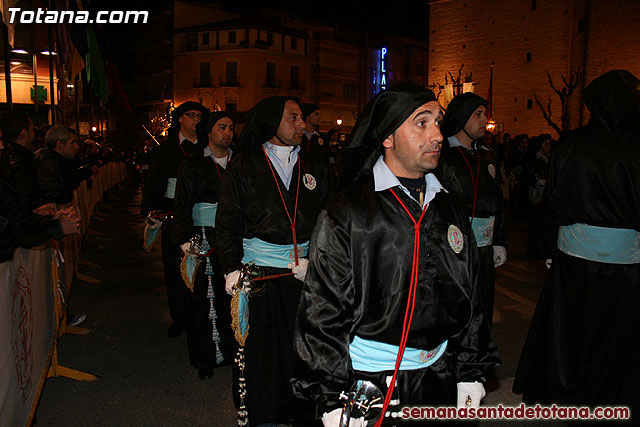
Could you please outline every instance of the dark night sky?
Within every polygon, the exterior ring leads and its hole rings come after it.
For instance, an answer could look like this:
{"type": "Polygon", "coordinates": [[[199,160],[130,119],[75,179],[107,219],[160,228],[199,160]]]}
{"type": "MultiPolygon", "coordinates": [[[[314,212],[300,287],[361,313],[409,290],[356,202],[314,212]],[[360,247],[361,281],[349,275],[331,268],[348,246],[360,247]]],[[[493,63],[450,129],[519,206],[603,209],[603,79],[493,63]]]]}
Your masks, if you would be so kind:
{"type": "Polygon", "coordinates": [[[240,10],[248,10],[257,5],[287,12],[303,16],[312,17],[331,23],[335,22],[340,25],[356,27],[390,33],[394,35],[401,35],[408,36],[421,41],[426,41],[428,34],[428,4],[427,0],[417,1],[402,0],[375,2],[360,2],[329,0],[302,1],[278,0],[263,2],[252,2],[228,0],[221,3],[226,6],[240,10]]]}

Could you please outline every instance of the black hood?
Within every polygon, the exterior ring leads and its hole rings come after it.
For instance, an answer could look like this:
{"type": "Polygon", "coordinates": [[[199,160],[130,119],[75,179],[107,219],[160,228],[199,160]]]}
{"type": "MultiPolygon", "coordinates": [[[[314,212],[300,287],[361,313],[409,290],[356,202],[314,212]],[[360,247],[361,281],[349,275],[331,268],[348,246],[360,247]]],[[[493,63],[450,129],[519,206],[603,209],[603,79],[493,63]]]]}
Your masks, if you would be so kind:
{"type": "Polygon", "coordinates": [[[352,131],[349,143],[343,152],[342,161],[342,168],[341,185],[347,184],[357,177],[371,171],[378,158],[382,153],[382,144],[384,140],[403,124],[406,119],[418,108],[428,102],[437,100],[434,93],[430,90],[413,83],[401,83],[381,92],[369,101],[360,115],[352,131]]]}
{"type": "Polygon", "coordinates": [[[489,103],[487,100],[472,92],[467,92],[456,96],[452,99],[447,108],[444,118],[442,128],[442,132],[444,139],[454,135],[463,130],[468,120],[476,109],[480,106],[485,106],[489,103]]]}
{"type": "Polygon", "coordinates": [[[248,118],[247,122],[240,135],[236,146],[239,151],[255,145],[263,144],[275,136],[281,122],[286,102],[290,100],[298,102],[297,98],[285,96],[272,96],[259,101],[247,114],[248,118]]]}
{"type": "Polygon", "coordinates": [[[584,102],[590,112],[590,123],[597,123],[608,129],[610,133],[614,133],[621,128],[640,125],[640,80],[626,70],[615,70],[605,73],[594,80],[584,89],[584,102]]]}

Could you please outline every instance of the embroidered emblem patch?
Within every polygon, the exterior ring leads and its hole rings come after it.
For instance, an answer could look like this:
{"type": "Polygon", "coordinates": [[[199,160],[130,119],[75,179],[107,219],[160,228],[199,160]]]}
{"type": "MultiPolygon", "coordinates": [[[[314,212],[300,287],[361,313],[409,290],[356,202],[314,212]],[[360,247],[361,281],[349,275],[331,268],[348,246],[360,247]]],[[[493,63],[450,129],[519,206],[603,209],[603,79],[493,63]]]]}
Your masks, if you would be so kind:
{"type": "MultiPolygon", "coordinates": [[[[293,261],[295,260],[295,248],[288,253],[288,255],[289,259],[293,261]]],[[[304,257],[304,250],[301,246],[297,248],[298,252],[298,258],[300,258],[304,257]]]]}
{"type": "Polygon", "coordinates": [[[310,174],[305,174],[303,177],[303,183],[306,188],[310,190],[314,190],[316,187],[317,183],[315,178],[310,174]]]}
{"type": "Polygon", "coordinates": [[[318,138],[318,140],[317,141],[320,146],[323,146],[324,144],[324,142],[322,138],[318,138]]]}
{"type": "Polygon", "coordinates": [[[436,353],[436,351],[435,350],[431,350],[427,352],[423,350],[421,350],[419,355],[421,364],[425,364],[426,363],[435,357],[436,353]]]}
{"type": "Polygon", "coordinates": [[[493,164],[489,164],[488,166],[488,170],[492,178],[495,178],[496,176],[496,170],[494,165],[493,164]]]}
{"type": "Polygon", "coordinates": [[[450,225],[448,229],[448,241],[453,251],[458,254],[462,251],[464,244],[464,237],[462,233],[459,228],[454,225],[450,225]]]}

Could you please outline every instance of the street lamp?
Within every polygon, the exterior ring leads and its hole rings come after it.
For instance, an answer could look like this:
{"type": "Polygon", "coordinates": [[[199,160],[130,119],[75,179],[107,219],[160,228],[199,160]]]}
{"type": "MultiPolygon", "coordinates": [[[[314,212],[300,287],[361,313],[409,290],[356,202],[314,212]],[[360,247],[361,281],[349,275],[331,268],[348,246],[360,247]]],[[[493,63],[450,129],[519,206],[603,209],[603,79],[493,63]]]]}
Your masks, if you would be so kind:
{"type": "Polygon", "coordinates": [[[339,116],[336,122],[339,128],[338,131],[338,142],[340,142],[340,133],[341,128],[342,120],[339,116]]]}
{"type": "Polygon", "coordinates": [[[496,122],[493,120],[489,120],[486,125],[486,130],[490,132],[491,134],[496,128],[496,122]]]}

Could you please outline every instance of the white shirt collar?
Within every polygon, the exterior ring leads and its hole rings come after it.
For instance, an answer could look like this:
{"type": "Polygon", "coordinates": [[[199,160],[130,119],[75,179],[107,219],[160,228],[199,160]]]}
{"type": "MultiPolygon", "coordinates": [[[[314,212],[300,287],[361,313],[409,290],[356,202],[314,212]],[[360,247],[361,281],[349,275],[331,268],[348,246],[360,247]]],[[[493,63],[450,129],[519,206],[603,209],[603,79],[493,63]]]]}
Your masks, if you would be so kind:
{"type": "Polygon", "coordinates": [[[449,142],[449,146],[451,147],[462,146],[462,145],[455,135],[454,135],[447,138],[449,142]]]}
{"type": "MultiPolygon", "coordinates": [[[[379,192],[398,186],[400,186],[405,193],[410,196],[409,190],[403,186],[384,161],[382,154],[373,167],[374,185],[375,192],[379,192]]],[[[436,193],[442,190],[447,192],[433,173],[427,173],[425,176],[426,185],[424,203],[428,203],[435,198],[436,193]]]]}
{"type": "MultiPolygon", "coordinates": [[[[186,138],[180,131],[179,136],[179,144],[183,144],[181,143],[185,140],[188,140],[188,138],[186,138]]],[[[190,140],[194,145],[197,144],[197,137],[196,140],[192,141],[190,140]]]]}
{"type": "Polygon", "coordinates": [[[230,147],[226,150],[228,150],[228,155],[227,155],[222,158],[217,158],[212,152],[208,145],[204,149],[203,153],[204,157],[210,157],[217,163],[226,168],[227,160],[230,159],[233,154],[233,152],[230,147]]]}

